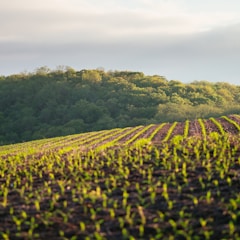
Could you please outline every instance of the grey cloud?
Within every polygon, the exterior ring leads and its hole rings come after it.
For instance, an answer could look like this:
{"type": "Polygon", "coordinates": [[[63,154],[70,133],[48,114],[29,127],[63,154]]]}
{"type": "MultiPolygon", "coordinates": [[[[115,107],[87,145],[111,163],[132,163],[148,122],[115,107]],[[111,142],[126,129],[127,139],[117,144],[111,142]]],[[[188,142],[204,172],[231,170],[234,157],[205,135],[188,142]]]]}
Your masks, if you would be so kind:
{"type": "Polygon", "coordinates": [[[97,35],[99,41],[107,42],[110,38],[113,42],[116,38],[124,40],[134,36],[145,37],[146,34],[150,34],[158,36],[165,33],[176,31],[186,25],[187,28],[187,20],[182,17],[161,16],[161,13],[157,16],[141,11],[108,11],[97,11],[87,12],[83,9],[79,9],[75,12],[67,11],[63,9],[53,10],[52,8],[48,9],[23,9],[20,11],[17,9],[10,9],[1,12],[0,16],[0,20],[2,23],[1,28],[0,37],[6,37],[14,39],[22,39],[25,41],[48,42],[57,40],[61,38],[61,42],[76,41],[91,41],[96,39],[95,35],[97,35]]]}
{"type": "Polygon", "coordinates": [[[240,24],[220,28],[200,33],[180,35],[166,34],[158,32],[131,32],[131,28],[137,27],[141,28],[141,24],[151,24],[151,20],[132,20],[131,25],[129,22],[129,33],[123,32],[121,26],[135,18],[129,15],[122,21],[119,15],[110,23],[108,23],[108,17],[98,15],[100,21],[93,21],[91,17],[82,15],[79,19],[76,15],[69,17],[76,21],[73,26],[63,31],[63,29],[54,29],[54,26],[59,18],[60,23],[64,26],[64,22],[57,13],[53,19],[52,32],[50,27],[44,31],[44,27],[50,20],[46,18],[46,23],[42,25],[40,20],[43,15],[40,14],[34,18],[39,20],[32,25],[29,23],[30,28],[40,28],[37,37],[33,35],[27,35],[28,40],[21,41],[13,39],[11,42],[4,40],[0,40],[0,74],[7,74],[11,72],[11,69],[18,69],[15,71],[31,70],[43,65],[47,65],[52,68],[58,65],[69,65],[77,69],[86,68],[95,68],[101,66],[106,69],[131,70],[142,71],[148,74],[157,74],[164,75],[169,79],[178,79],[182,81],[204,80],[215,81],[230,81],[236,84],[240,83],[239,77],[240,73],[238,65],[240,58],[240,24]],[[84,25],[87,18],[89,21],[84,28],[79,30],[78,25],[84,25]],[[116,29],[114,33],[108,32],[115,27],[116,29]],[[119,35],[111,36],[119,31],[119,35]]]}

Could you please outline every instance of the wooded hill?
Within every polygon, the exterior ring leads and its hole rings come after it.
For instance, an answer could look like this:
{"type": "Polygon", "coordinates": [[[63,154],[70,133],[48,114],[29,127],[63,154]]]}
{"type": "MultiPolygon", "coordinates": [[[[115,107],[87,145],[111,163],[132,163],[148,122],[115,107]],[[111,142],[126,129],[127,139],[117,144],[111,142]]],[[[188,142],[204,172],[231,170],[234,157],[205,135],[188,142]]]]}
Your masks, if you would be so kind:
{"type": "Polygon", "coordinates": [[[226,83],[212,83],[205,81],[197,81],[187,84],[174,80],[169,81],[165,77],[156,75],[148,76],[141,72],[119,71],[105,71],[101,69],[77,71],[69,67],[50,70],[46,67],[41,67],[33,73],[24,73],[8,76],[0,76],[0,145],[31,140],[99,130],[166,122],[181,121],[188,119],[215,117],[231,114],[240,114],[240,87],[226,83]]]}

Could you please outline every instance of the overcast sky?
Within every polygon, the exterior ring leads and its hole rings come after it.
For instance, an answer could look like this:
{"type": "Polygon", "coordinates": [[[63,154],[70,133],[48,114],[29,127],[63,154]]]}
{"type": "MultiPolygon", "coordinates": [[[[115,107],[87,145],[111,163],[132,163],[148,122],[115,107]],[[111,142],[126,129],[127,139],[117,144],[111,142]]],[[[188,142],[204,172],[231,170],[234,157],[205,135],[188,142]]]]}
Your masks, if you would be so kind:
{"type": "Polygon", "coordinates": [[[0,0],[0,75],[8,75],[25,71],[33,72],[36,68],[46,65],[52,69],[59,65],[70,66],[77,70],[102,67],[106,70],[126,70],[141,71],[148,75],[163,75],[169,80],[179,80],[183,82],[190,82],[196,80],[207,80],[213,82],[222,81],[240,85],[240,0],[123,0],[7,0],[0,0]]]}

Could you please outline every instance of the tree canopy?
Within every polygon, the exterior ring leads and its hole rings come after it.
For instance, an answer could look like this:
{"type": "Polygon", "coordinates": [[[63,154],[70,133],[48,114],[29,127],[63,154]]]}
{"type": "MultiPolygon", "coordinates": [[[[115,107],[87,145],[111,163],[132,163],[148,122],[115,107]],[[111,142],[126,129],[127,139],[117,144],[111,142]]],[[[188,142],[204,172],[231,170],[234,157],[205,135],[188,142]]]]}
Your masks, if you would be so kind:
{"type": "Polygon", "coordinates": [[[0,144],[6,144],[70,134],[113,128],[165,122],[180,121],[188,119],[211,117],[216,117],[227,114],[240,113],[240,86],[233,85],[226,83],[212,83],[205,81],[196,81],[186,84],[176,80],[168,81],[165,77],[156,75],[148,76],[141,72],[121,71],[106,71],[99,69],[77,71],[72,68],[61,66],[54,71],[45,66],[39,68],[33,73],[23,73],[7,76],[0,76],[0,144]]]}

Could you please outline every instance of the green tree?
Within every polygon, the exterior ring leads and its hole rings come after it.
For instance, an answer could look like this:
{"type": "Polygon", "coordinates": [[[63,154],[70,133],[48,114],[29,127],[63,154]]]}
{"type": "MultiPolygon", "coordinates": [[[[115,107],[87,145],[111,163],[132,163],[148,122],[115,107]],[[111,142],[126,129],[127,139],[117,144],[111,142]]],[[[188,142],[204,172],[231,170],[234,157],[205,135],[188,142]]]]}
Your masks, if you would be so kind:
{"type": "Polygon", "coordinates": [[[93,84],[100,83],[102,79],[101,75],[100,74],[97,70],[84,70],[82,74],[82,77],[83,81],[93,84]]]}

